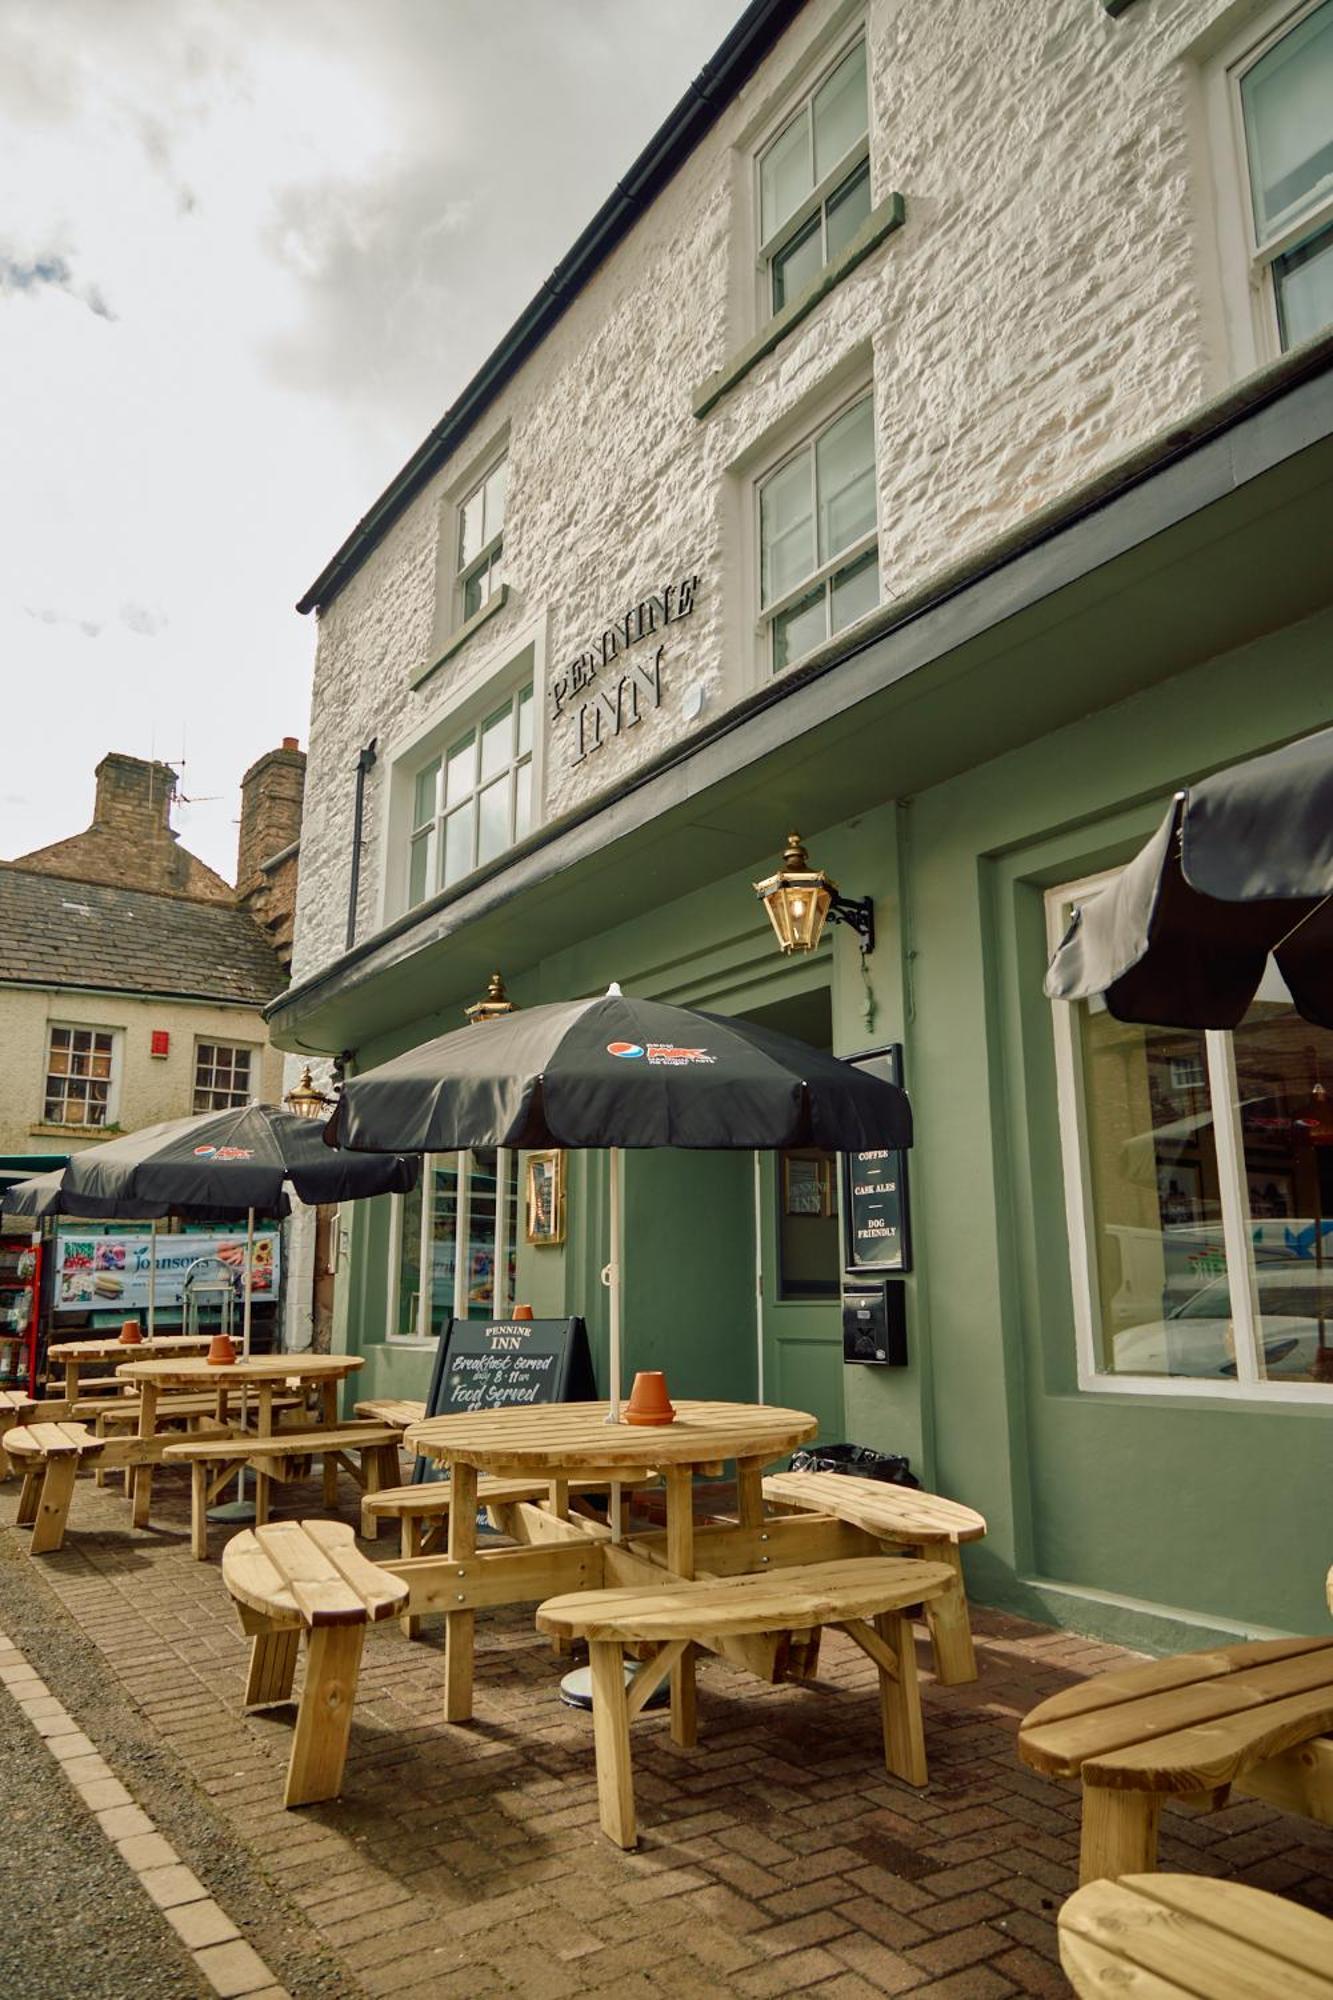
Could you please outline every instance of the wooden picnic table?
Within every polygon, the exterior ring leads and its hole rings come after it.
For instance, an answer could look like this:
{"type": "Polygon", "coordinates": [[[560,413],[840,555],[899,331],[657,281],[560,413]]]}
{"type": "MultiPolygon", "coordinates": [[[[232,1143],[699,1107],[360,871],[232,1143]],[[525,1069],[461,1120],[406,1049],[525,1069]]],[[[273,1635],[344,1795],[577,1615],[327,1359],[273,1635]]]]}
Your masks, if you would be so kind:
{"type": "MultiPolygon", "coordinates": [[[[338,1389],[341,1382],[363,1366],[361,1356],[296,1353],[270,1354],[216,1365],[199,1356],[155,1357],[124,1362],[116,1369],[117,1377],[140,1391],[138,1435],[142,1440],[156,1437],[159,1395],[165,1387],[217,1391],[219,1421],[226,1421],[228,1397],[236,1390],[255,1396],[255,1434],[272,1437],[274,1396],[289,1382],[318,1388],[320,1403],[318,1423],[331,1429],[338,1425],[338,1389]]],[[[135,1466],[132,1520],[135,1526],[147,1526],[151,1502],[152,1464],[135,1466]]]]}
{"type": "Polygon", "coordinates": [[[136,1343],[122,1343],[118,1337],[76,1339],[52,1344],[47,1351],[48,1363],[63,1368],[65,1377],[63,1400],[71,1404],[80,1396],[78,1372],[81,1365],[99,1362],[110,1364],[137,1359],[155,1359],[204,1354],[209,1346],[209,1336],[170,1335],[146,1338],[136,1343]]]}
{"type": "MultiPolygon", "coordinates": [[[[739,1531],[762,1532],[764,1517],[762,1479],[765,1468],[816,1433],[817,1421],[810,1413],[762,1405],[685,1401],[677,1404],[675,1422],[657,1428],[608,1423],[606,1402],[495,1409],[429,1419],[407,1430],[407,1448],[449,1466],[453,1494],[446,1555],[395,1567],[400,1575],[435,1565],[459,1575],[475,1564],[501,1563],[505,1551],[477,1557],[476,1537],[478,1473],[551,1479],[554,1507],[546,1513],[521,1503],[508,1511],[507,1526],[544,1545],[545,1570],[540,1557],[523,1581],[526,1596],[545,1597],[582,1584],[567,1560],[598,1526],[568,1513],[566,1482],[604,1472],[612,1483],[617,1473],[659,1472],[666,1487],[666,1537],[648,1537],[640,1552],[624,1551],[633,1583],[647,1566],[690,1580],[695,1576],[696,1527],[692,1484],[696,1474],[717,1475],[728,1460],[736,1463],[739,1531]]],[[[476,1610],[454,1592],[455,1609],[446,1602],[445,1719],[461,1722],[470,1716],[476,1610]]],[[[690,1742],[693,1729],[693,1658],[687,1653],[673,1668],[673,1729],[690,1742]]],[[[742,1567],[760,1567],[758,1554],[742,1567]]]]}

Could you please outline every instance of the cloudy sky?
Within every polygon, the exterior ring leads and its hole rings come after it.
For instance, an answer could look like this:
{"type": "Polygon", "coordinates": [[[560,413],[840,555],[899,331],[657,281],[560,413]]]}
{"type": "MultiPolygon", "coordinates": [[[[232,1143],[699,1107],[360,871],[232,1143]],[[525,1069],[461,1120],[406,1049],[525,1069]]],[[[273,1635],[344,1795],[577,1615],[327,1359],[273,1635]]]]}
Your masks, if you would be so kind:
{"type": "Polygon", "coordinates": [[[515,317],[739,15],[738,0],[161,0],[0,0],[0,857],[11,858],[88,824],[95,764],[106,749],[183,760],[182,840],[231,879],[239,778],[248,762],[289,733],[305,742],[315,621],[295,616],[293,603],[515,317]]]}

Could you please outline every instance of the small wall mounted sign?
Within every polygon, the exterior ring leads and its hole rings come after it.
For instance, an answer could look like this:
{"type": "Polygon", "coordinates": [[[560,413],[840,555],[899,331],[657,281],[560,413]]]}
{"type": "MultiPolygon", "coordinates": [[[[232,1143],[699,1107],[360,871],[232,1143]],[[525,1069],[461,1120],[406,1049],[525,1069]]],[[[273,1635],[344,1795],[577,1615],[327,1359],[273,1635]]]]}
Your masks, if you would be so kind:
{"type": "Polygon", "coordinates": [[[695,608],[700,577],[693,573],[651,591],[570,662],[549,684],[552,722],[571,721],[569,763],[578,766],[610,740],[640,722],[647,711],[659,708],[662,702],[664,642],[632,659],[627,657],[635,647],[691,614],[695,608]],[[610,671],[623,660],[621,672],[610,671]]]}

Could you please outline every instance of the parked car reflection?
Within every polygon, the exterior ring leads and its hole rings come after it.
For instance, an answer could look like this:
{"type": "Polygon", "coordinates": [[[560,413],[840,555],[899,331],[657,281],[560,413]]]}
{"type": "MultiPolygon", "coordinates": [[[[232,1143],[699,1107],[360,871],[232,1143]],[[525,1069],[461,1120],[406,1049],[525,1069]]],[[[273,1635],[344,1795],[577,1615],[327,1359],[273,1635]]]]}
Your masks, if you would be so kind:
{"type": "MultiPolygon", "coordinates": [[[[1333,1266],[1319,1268],[1308,1262],[1259,1268],[1258,1299],[1261,1318],[1262,1374],[1273,1379],[1329,1379],[1333,1364],[1333,1266]]],[[[1223,1275],[1208,1282],[1166,1319],[1123,1329],[1113,1335],[1115,1373],[1235,1378],[1236,1372],[1229,1280],[1223,1275]]]]}

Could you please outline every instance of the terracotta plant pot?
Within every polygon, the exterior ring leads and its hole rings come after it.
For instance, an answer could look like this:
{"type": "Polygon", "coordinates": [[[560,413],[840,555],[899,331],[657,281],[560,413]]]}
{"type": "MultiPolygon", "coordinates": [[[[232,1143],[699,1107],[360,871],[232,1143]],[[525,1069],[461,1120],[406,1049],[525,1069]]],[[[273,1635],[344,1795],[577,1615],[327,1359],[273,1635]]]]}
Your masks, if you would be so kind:
{"type": "Polygon", "coordinates": [[[624,1420],[632,1426],[667,1426],[675,1420],[676,1412],[669,1399],[665,1376],[661,1371],[638,1371],[635,1376],[630,1399],[624,1410],[624,1420]]]}
{"type": "Polygon", "coordinates": [[[118,1339],[120,1344],[139,1344],[143,1338],[138,1319],[126,1319],[123,1323],[118,1339]]]}
{"type": "Polygon", "coordinates": [[[532,1306],[528,1303],[515,1304],[512,1315],[513,1321],[531,1321],[534,1317],[532,1306]]]}
{"type": "Polygon", "coordinates": [[[235,1346],[229,1335],[223,1333],[212,1337],[207,1355],[207,1362],[212,1365],[229,1365],[236,1360],[235,1346]]]}

